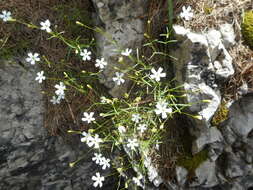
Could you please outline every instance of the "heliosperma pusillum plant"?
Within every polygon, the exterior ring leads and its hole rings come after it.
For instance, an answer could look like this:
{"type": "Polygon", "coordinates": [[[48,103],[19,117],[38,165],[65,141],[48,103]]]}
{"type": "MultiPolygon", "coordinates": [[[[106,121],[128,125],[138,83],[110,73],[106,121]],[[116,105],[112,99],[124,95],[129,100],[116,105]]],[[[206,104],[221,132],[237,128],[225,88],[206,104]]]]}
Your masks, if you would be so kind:
{"type": "MultiPolygon", "coordinates": [[[[147,64],[140,60],[138,54],[138,50],[135,51],[138,57],[134,57],[133,50],[128,48],[124,49],[119,48],[119,57],[122,62],[128,59],[132,61],[132,67],[122,70],[116,68],[115,75],[111,78],[115,85],[122,85],[128,80],[132,81],[136,88],[140,89],[134,97],[131,92],[120,99],[101,96],[101,100],[93,105],[83,113],[82,121],[90,126],[88,131],[68,131],[71,133],[78,133],[81,137],[81,141],[89,147],[94,149],[94,155],[91,160],[100,167],[100,169],[105,170],[109,168],[113,165],[120,173],[125,170],[132,168],[141,173],[131,179],[138,186],[144,187],[144,181],[146,170],[143,163],[145,159],[143,155],[148,153],[152,149],[159,147],[162,133],[165,129],[167,119],[177,113],[183,113],[183,109],[190,105],[186,104],[179,104],[178,101],[179,96],[175,96],[174,92],[177,92],[178,88],[171,88],[163,82],[166,78],[166,72],[164,68],[160,67],[156,68],[151,64],[147,64]],[[110,146],[111,152],[116,148],[124,150],[126,155],[130,160],[130,165],[116,165],[107,157],[103,155],[102,150],[107,150],[110,146]],[[102,113],[95,113],[95,109],[99,106],[103,109],[102,113]]],[[[11,17],[11,13],[7,11],[2,11],[0,18],[5,22],[17,22],[26,25],[27,27],[39,29],[45,31],[53,38],[57,38],[62,41],[77,54],[78,54],[83,61],[91,60],[93,55],[89,48],[93,43],[93,39],[90,44],[81,45],[74,42],[63,37],[62,33],[53,31],[50,20],[41,21],[39,26],[22,22],[11,17]]],[[[63,78],[55,85],[55,94],[50,100],[52,104],[60,104],[65,98],[65,94],[70,84],[63,78]]],[[[26,63],[34,65],[38,62],[42,62],[40,54],[36,52],[27,52],[26,63]]],[[[96,59],[94,66],[100,69],[98,73],[91,73],[93,79],[100,72],[110,64],[102,57],[96,59]]],[[[99,171],[92,178],[94,187],[102,187],[105,178],[99,171]]],[[[48,78],[44,75],[44,71],[39,71],[35,80],[41,83],[48,78]]],[[[78,161],[69,164],[72,168],[78,161]]],[[[78,85],[74,88],[82,92],[78,85]]],[[[77,22],[80,26],[85,26],[83,23],[77,22]]],[[[102,33],[100,29],[93,30],[102,33]]],[[[44,62],[48,62],[44,55],[44,62]]],[[[89,84],[86,88],[93,88],[89,84]]],[[[65,77],[68,74],[64,73],[65,77]]]]}

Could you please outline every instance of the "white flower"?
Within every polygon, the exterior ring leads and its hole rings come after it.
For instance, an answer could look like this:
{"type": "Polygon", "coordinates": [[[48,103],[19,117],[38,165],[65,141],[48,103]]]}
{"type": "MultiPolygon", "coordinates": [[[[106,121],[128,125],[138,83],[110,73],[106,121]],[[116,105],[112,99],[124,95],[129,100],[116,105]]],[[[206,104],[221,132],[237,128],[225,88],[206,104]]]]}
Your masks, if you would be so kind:
{"type": "Polygon", "coordinates": [[[90,122],[95,121],[95,118],[92,116],[94,116],[94,112],[90,112],[90,113],[85,112],[83,113],[84,117],[83,116],[82,121],[84,121],[88,123],[92,123],[90,122]]]}
{"type": "Polygon", "coordinates": [[[57,90],[55,92],[56,95],[60,96],[64,96],[65,95],[64,91],[66,88],[65,84],[63,82],[59,82],[61,83],[55,85],[55,87],[57,90]]]}
{"type": "Polygon", "coordinates": [[[55,105],[55,104],[59,104],[60,102],[59,98],[58,98],[55,96],[54,95],[50,101],[51,102],[55,105]]]}
{"type": "Polygon", "coordinates": [[[151,73],[150,78],[156,80],[157,82],[160,81],[160,78],[166,77],[166,73],[162,73],[163,69],[164,68],[159,67],[157,71],[153,68],[151,69],[152,75],[151,73]]]}
{"type": "Polygon", "coordinates": [[[39,81],[39,83],[43,83],[41,82],[47,78],[44,76],[44,71],[42,71],[37,73],[37,77],[34,79],[37,80],[39,81]]]}
{"type": "Polygon", "coordinates": [[[94,158],[93,156],[92,161],[95,161],[95,163],[101,165],[102,155],[103,154],[94,153],[94,158]]]}
{"type": "Polygon", "coordinates": [[[106,68],[104,67],[108,64],[107,63],[104,59],[105,58],[100,58],[102,59],[96,59],[96,62],[95,67],[99,67],[101,69],[106,68]]]}
{"type": "Polygon", "coordinates": [[[135,147],[138,147],[138,144],[137,139],[128,139],[128,141],[127,148],[128,146],[131,150],[135,150],[135,147]]]}
{"type": "Polygon", "coordinates": [[[86,142],[89,147],[95,146],[93,147],[96,149],[100,148],[99,147],[99,143],[103,142],[101,138],[98,138],[100,137],[96,134],[93,138],[92,136],[87,137],[87,142],[86,142]]]}
{"type": "Polygon", "coordinates": [[[46,21],[42,22],[40,22],[41,28],[41,30],[44,30],[49,33],[53,31],[50,29],[51,24],[49,20],[47,19],[46,21]]]}
{"type": "Polygon", "coordinates": [[[121,55],[125,56],[129,56],[131,53],[132,51],[133,50],[128,48],[126,49],[125,50],[121,52],[121,55]]]}
{"type": "Polygon", "coordinates": [[[84,130],[82,133],[83,137],[81,138],[81,142],[86,142],[90,139],[93,138],[90,134],[85,132],[84,130]]]}
{"type": "Polygon", "coordinates": [[[167,113],[172,113],[173,109],[172,111],[172,108],[167,108],[168,103],[165,102],[165,101],[161,101],[157,103],[156,106],[155,112],[158,116],[159,115],[161,114],[163,119],[166,119],[167,117],[167,113]]]}
{"type": "Polygon", "coordinates": [[[12,19],[11,14],[11,12],[9,11],[3,10],[1,15],[0,13],[0,18],[5,22],[6,22],[12,19]]]}
{"type": "Polygon", "coordinates": [[[141,119],[140,115],[138,114],[132,114],[132,116],[131,120],[135,122],[135,123],[139,123],[141,119]]]}
{"type": "Polygon", "coordinates": [[[124,73],[121,73],[117,72],[115,73],[116,77],[113,77],[112,80],[118,85],[120,85],[124,83],[126,81],[123,79],[124,73]]]}
{"type": "Polygon", "coordinates": [[[133,177],[133,182],[138,186],[142,187],[142,185],[140,181],[143,177],[141,176],[137,176],[139,177],[133,177]]]}
{"type": "Polygon", "coordinates": [[[100,99],[101,103],[105,104],[106,102],[107,104],[107,100],[105,96],[101,96],[100,99]]]}
{"type": "Polygon", "coordinates": [[[110,163],[109,165],[110,159],[107,159],[104,157],[103,156],[100,162],[100,166],[101,165],[103,170],[107,169],[105,168],[110,168],[110,163]]]}
{"type": "Polygon", "coordinates": [[[101,188],[103,184],[101,183],[104,181],[104,177],[100,175],[99,171],[98,173],[97,171],[96,176],[92,176],[92,180],[94,181],[93,186],[95,187],[99,186],[101,188]]]}
{"type": "Polygon", "coordinates": [[[119,125],[118,130],[120,133],[125,133],[126,131],[126,130],[124,126],[120,126],[119,125]]]}
{"type": "Polygon", "coordinates": [[[27,56],[26,61],[33,65],[36,64],[34,63],[40,61],[39,54],[37,53],[31,54],[33,53],[28,53],[28,58],[27,56]]]}
{"type": "Polygon", "coordinates": [[[181,11],[180,16],[183,20],[184,19],[188,21],[192,19],[193,17],[193,13],[190,5],[189,7],[188,5],[187,9],[184,5],[182,8],[182,13],[181,11]]]}
{"type": "Polygon", "coordinates": [[[60,101],[65,98],[65,94],[59,94],[57,98],[58,100],[59,101],[60,101]]]}
{"type": "Polygon", "coordinates": [[[91,52],[86,49],[85,49],[80,52],[80,56],[82,56],[82,60],[85,61],[87,60],[91,60],[91,56],[90,58],[91,52]]]}
{"type": "Polygon", "coordinates": [[[141,124],[136,128],[142,133],[147,129],[147,125],[145,124],[141,124]]]}

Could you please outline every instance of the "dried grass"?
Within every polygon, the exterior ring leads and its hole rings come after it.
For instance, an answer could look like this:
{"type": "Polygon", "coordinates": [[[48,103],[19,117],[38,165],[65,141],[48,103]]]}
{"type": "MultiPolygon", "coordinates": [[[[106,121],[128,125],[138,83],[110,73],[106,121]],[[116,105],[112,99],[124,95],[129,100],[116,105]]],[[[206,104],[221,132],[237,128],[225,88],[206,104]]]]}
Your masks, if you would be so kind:
{"type": "Polygon", "coordinates": [[[193,29],[195,31],[203,32],[211,28],[219,28],[220,25],[225,23],[229,23],[234,24],[236,31],[240,33],[241,15],[244,10],[247,9],[251,8],[251,0],[222,0],[218,1],[214,0],[186,0],[186,4],[191,6],[193,8],[195,17],[189,22],[182,23],[186,26],[185,27],[193,29]]]}
{"type": "Polygon", "coordinates": [[[226,84],[224,88],[224,97],[226,101],[232,100],[236,100],[241,96],[238,92],[239,88],[244,84],[246,83],[248,86],[248,90],[252,92],[253,90],[253,59],[252,61],[253,54],[252,50],[250,50],[247,46],[243,45],[241,41],[240,41],[237,46],[233,47],[230,51],[230,55],[232,56],[235,69],[235,73],[231,78],[226,84]]]}
{"type": "MultiPolygon", "coordinates": [[[[12,49],[16,49],[13,56],[23,58],[30,51],[39,53],[46,56],[49,61],[53,64],[49,67],[45,64],[41,64],[41,69],[45,71],[47,77],[56,78],[63,78],[63,71],[67,71],[77,75],[80,71],[85,70],[91,71],[94,67],[92,62],[84,63],[74,55],[70,53],[68,48],[64,43],[59,40],[55,39],[48,40],[49,35],[42,31],[31,29],[16,23],[4,23],[0,28],[0,39],[8,39],[4,47],[10,50],[12,49]],[[25,46],[21,44],[25,42],[25,46]]],[[[12,12],[12,16],[28,23],[33,23],[39,26],[39,22],[49,19],[57,31],[65,31],[64,36],[69,39],[76,39],[79,35],[83,38],[90,38],[92,33],[82,29],[76,28],[75,19],[82,19],[82,17],[78,18],[76,11],[78,10],[83,16],[87,16],[86,20],[78,20],[84,23],[89,24],[90,19],[93,8],[89,0],[7,0],[2,3],[0,1],[0,10],[8,10],[12,12]],[[77,15],[74,19],[73,15],[77,15]]],[[[92,90],[89,91],[87,97],[73,89],[69,89],[66,98],[66,100],[59,105],[52,105],[50,100],[55,90],[54,85],[59,81],[46,80],[42,87],[45,94],[44,99],[45,104],[44,125],[48,130],[51,135],[60,135],[65,136],[68,129],[83,129],[87,127],[80,123],[81,112],[91,104],[91,99],[94,99],[94,95],[92,90]]]]}
{"type": "Polygon", "coordinates": [[[247,83],[250,91],[252,91],[253,81],[252,77],[253,73],[252,59],[251,58],[253,54],[252,50],[247,46],[243,44],[243,41],[241,33],[241,29],[242,15],[244,11],[251,9],[253,5],[251,0],[222,0],[218,1],[214,0],[187,0],[186,2],[180,5],[176,11],[177,16],[181,12],[182,6],[189,5],[193,8],[194,12],[194,17],[191,21],[187,22],[181,20],[181,19],[177,22],[194,31],[201,32],[205,32],[211,28],[218,29],[221,24],[228,23],[233,24],[234,29],[236,36],[236,40],[237,44],[228,50],[233,59],[233,64],[235,69],[235,73],[229,80],[225,85],[223,90],[224,94],[224,97],[226,101],[239,98],[238,89],[245,83],[247,83]]]}

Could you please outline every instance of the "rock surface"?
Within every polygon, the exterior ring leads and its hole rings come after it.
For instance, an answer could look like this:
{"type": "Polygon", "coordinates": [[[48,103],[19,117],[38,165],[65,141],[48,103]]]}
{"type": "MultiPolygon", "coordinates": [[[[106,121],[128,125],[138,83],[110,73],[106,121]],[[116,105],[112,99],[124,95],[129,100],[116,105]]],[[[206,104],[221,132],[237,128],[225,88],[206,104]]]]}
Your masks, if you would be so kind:
{"type": "Polygon", "coordinates": [[[119,57],[121,57],[121,51],[127,48],[134,49],[141,47],[144,36],[145,20],[141,19],[141,16],[146,14],[147,7],[150,0],[137,0],[133,1],[121,0],[122,1],[114,0],[92,0],[97,10],[97,14],[100,19],[100,25],[104,30],[105,35],[97,34],[97,44],[99,51],[99,55],[104,58],[108,63],[107,67],[104,70],[100,77],[100,81],[107,86],[110,90],[110,94],[115,97],[119,97],[124,94],[129,86],[129,81],[127,80],[123,85],[117,86],[112,79],[114,76],[116,71],[122,71],[128,68],[133,64],[129,58],[124,56],[123,61],[119,62],[119,57]]]}
{"type": "MultiPolygon", "coordinates": [[[[234,73],[234,70],[232,64],[232,59],[225,47],[224,43],[226,42],[226,46],[233,44],[233,39],[225,37],[223,38],[225,29],[222,29],[222,32],[213,29],[203,34],[191,32],[191,31],[181,26],[175,25],[173,28],[175,33],[175,37],[178,41],[177,46],[171,53],[173,57],[177,58],[174,69],[175,71],[175,77],[179,84],[183,84],[187,93],[186,102],[191,104],[190,110],[193,114],[197,114],[201,116],[203,120],[199,121],[193,120],[193,125],[195,129],[195,132],[200,131],[196,136],[200,136],[201,131],[205,131],[211,126],[209,122],[220,104],[221,98],[219,88],[218,88],[221,83],[234,73]],[[203,100],[210,100],[210,103],[204,103],[203,100]]],[[[232,29],[230,37],[235,35],[234,34],[232,29]]],[[[227,32],[229,27],[227,25],[226,30],[227,32]]]]}
{"type": "Polygon", "coordinates": [[[253,131],[252,124],[253,112],[252,114],[253,106],[253,94],[247,94],[237,101],[232,104],[230,108],[229,118],[220,128],[215,130],[221,130],[217,133],[221,134],[224,138],[216,139],[214,143],[210,141],[206,145],[209,151],[209,159],[197,168],[195,172],[197,179],[193,184],[193,185],[201,187],[212,187],[217,186],[217,188],[226,189],[240,189],[245,190],[253,188],[253,131]]]}
{"type": "MultiPolygon", "coordinates": [[[[0,130],[1,134],[0,141],[0,190],[19,190],[23,189],[30,190],[47,190],[51,189],[58,190],[84,190],[93,189],[91,177],[100,169],[91,162],[91,155],[87,154],[87,150],[81,142],[76,138],[72,145],[68,145],[60,138],[49,136],[43,126],[43,105],[41,91],[39,84],[34,80],[37,70],[33,67],[26,68],[16,63],[6,63],[1,62],[0,67],[0,130]],[[69,163],[74,161],[86,154],[86,157],[78,164],[72,168],[69,167],[69,163]]],[[[114,180],[105,179],[104,189],[112,189],[114,184],[110,183],[114,180]]]]}
{"type": "Polygon", "coordinates": [[[223,137],[220,131],[215,127],[211,127],[206,131],[201,134],[199,138],[195,141],[194,141],[192,149],[193,153],[194,154],[199,152],[203,149],[205,145],[210,144],[216,142],[221,142],[223,141],[223,137]]]}

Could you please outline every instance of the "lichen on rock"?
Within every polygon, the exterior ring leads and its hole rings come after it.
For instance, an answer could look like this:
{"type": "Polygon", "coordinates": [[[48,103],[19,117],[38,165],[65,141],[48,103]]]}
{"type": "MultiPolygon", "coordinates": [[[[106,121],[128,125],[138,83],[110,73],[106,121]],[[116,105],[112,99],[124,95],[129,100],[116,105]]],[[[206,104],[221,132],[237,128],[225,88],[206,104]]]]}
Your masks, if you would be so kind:
{"type": "Polygon", "coordinates": [[[242,33],[245,43],[249,45],[252,49],[253,47],[253,11],[248,11],[244,13],[243,20],[241,28],[242,29],[242,33]]]}
{"type": "Polygon", "coordinates": [[[226,120],[228,117],[229,109],[227,107],[225,102],[222,102],[218,109],[214,115],[211,121],[211,124],[215,126],[219,126],[219,124],[226,120]]]}

